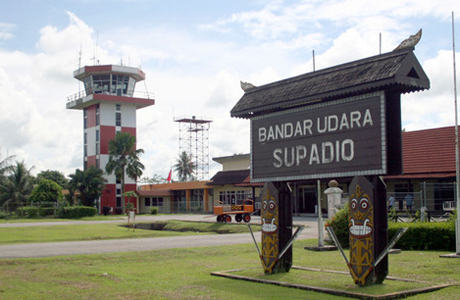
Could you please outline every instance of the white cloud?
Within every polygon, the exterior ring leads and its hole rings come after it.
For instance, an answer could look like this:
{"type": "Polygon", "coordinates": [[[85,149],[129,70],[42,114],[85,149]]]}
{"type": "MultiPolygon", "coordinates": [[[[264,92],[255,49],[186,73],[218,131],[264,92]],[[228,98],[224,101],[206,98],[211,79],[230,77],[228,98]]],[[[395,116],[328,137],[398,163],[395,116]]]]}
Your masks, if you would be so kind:
{"type": "MultiPolygon", "coordinates": [[[[383,1],[370,4],[363,0],[342,1],[272,1],[257,9],[240,11],[230,15],[222,10],[220,19],[214,21],[211,14],[205,19],[211,22],[205,24],[200,18],[200,25],[192,24],[187,27],[161,23],[140,24],[134,20],[126,20],[97,33],[95,24],[87,24],[82,16],[67,11],[68,23],[63,29],[52,23],[37,30],[35,51],[28,53],[0,50],[0,103],[3,111],[9,111],[0,118],[0,146],[11,155],[15,154],[37,170],[56,169],[68,174],[82,167],[82,112],[65,109],[66,97],[83,88],[72,75],[79,65],[92,65],[94,55],[101,64],[124,64],[143,67],[147,80],[138,84],[137,89],[155,93],[155,106],[137,110],[138,146],[146,151],[142,158],[146,168],[145,175],[151,177],[154,173],[165,176],[177,157],[179,145],[179,129],[174,117],[195,115],[212,121],[209,133],[209,158],[249,152],[249,120],[230,118],[230,111],[243,94],[239,84],[240,80],[262,85],[285,78],[312,71],[312,50],[316,50],[316,70],[378,54],[379,48],[379,33],[382,33],[382,52],[390,51],[403,39],[422,27],[448,23],[451,10],[460,8],[457,0],[434,3],[430,1],[383,1]],[[426,20],[427,24],[413,24],[414,19],[418,22],[426,20]]],[[[409,130],[453,124],[452,81],[451,55],[446,49],[432,47],[429,33],[434,31],[430,26],[417,49],[425,58],[423,66],[431,80],[431,91],[404,95],[402,100],[403,124],[409,130]]],[[[15,25],[0,24],[0,40],[11,37],[15,25]]],[[[211,162],[211,176],[221,167],[211,162]]]]}
{"type": "Polygon", "coordinates": [[[11,31],[13,31],[16,26],[15,24],[5,23],[0,23],[0,40],[8,40],[14,38],[13,32],[12,34],[11,31]]]}

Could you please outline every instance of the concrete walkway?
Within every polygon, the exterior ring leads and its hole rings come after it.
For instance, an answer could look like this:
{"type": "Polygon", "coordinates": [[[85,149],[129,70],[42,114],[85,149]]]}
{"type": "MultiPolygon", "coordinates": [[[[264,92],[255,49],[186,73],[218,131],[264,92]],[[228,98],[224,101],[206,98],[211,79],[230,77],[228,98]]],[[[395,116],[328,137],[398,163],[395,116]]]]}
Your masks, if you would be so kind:
{"type": "MultiPolygon", "coordinates": [[[[67,255],[75,255],[125,252],[144,251],[162,249],[193,247],[218,246],[249,243],[253,243],[253,239],[249,233],[241,234],[227,234],[173,237],[107,240],[66,242],[44,243],[24,244],[6,245],[0,246],[0,258],[20,258],[47,257],[67,255]]],[[[211,215],[164,215],[160,216],[137,216],[135,222],[147,222],[163,220],[183,220],[192,221],[215,222],[215,217],[211,215]]],[[[119,220],[95,221],[38,222],[34,223],[18,223],[0,224],[0,228],[15,227],[42,226],[69,225],[100,223],[114,223],[127,222],[126,217],[119,220]]],[[[316,218],[294,218],[294,226],[306,226],[302,233],[298,239],[318,238],[318,227],[316,218]]],[[[254,216],[250,223],[254,224],[260,224],[260,217],[254,216]]],[[[256,241],[260,242],[261,235],[260,232],[255,232],[256,241]]]]}

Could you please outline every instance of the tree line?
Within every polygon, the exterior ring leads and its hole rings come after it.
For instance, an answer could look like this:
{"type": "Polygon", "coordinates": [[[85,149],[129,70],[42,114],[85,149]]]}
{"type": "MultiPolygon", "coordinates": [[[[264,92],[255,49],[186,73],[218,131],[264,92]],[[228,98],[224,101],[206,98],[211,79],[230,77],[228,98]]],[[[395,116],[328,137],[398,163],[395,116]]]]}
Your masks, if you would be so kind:
{"type": "MultiPolygon", "coordinates": [[[[77,205],[95,207],[97,201],[102,194],[106,181],[103,174],[114,174],[121,185],[123,195],[125,191],[124,186],[126,176],[139,181],[145,183],[164,183],[166,179],[155,174],[152,178],[141,178],[143,174],[145,167],[140,160],[140,156],[144,153],[144,149],[136,149],[136,136],[123,132],[118,132],[114,139],[110,140],[108,147],[109,159],[104,171],[94,166],[90,166],[85,170],[78,169],[67,177],[61,171],[51,170],[41,171],[35,178],[32,174],[33,167],[28,168],[24,161],[16,161],[14,156],[2,157],[0,148],[0,211],[5,211],[5,206],[12,210],[22,205],[27,205],[34,202],[54,201],[64,205],[73,205],[75,193],[79,194],[77,205]]],[[[187,153],[183,152],[178,157],[174,166],[174,170],[180,181],[194,180],[193,174],[195,167],[187,153]]]]}

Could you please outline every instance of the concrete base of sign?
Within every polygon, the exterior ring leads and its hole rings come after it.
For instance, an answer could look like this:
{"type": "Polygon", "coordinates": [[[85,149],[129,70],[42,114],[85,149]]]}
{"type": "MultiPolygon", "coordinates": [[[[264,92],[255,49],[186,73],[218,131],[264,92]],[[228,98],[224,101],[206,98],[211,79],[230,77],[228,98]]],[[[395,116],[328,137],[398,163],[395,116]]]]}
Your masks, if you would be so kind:
{"type": "MultiPolygon", "coordinates": [[[[368,294],[364,292],[359,292],[347,291],[344,285],[344,290],[334,289],[323,287],[306,285],[295,283],[291,283],[284,281],[279,281],[270,279],[271,275],[264,276],[267,278],[254,277],[235,274],[251,269],[238,269],[236,270],[232,270],[216,272],[212,272],[211,275],[216,276],[223,277],[231,279],[242,280],[260,283],[299,289],[321,293],[345,297],[361,299],[395,299],[406,298],[417,294],[433,292],[450,286],[449,284],[445,284],[411,289],[402,291],[390,292],[383,294],[368,294]]],[[[298,270],[303,271],[332,273],[340,275],[350,275],[346,272],[322,270],[316,269],[292,266],[292,270],[298,270]]],[[[390,280],[420,283],[418,281],[408,280],[389,276],[385,279],[390,280]]],[[[358,288],[361,290],[365,288],[358,288]]]]}
{"type": "Polygon", "coordinates": [[[337,247],[332,245],[325,245],[323,246],[308,246],[304,247],[304,249],[312,251],[333,251],[337,250],[337,247]]]}
{"type": "Polygon", "coordinates": [[[450,254],[440,255],[440,258],[460,258],[460,254],[454,253],[450,254]]]}

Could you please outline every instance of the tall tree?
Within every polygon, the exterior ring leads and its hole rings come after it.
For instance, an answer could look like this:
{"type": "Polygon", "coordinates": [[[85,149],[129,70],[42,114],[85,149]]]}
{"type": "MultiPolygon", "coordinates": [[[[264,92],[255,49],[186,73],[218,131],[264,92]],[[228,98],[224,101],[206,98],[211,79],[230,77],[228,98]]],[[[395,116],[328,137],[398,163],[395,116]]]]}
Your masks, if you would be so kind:
{"type": "Polygon", "coordinates": [[[41,179],[48,179],[53,181],[60,185],[64,190],[67,186],[68,180],[62,172],[55,170],[45,170],[47,171],[42,171],[37,174],[38,183],[41,179]]]}
{"type": "MultiPolygon", "coordinates": [[[[135,136],[125,132],[118,132],[115,137],[115,138],[109,141],[108,148],[109,159],[106,168],[106,173],[110,175],[114,173],[116,177],[121,183],[122,195],[125,193],[125,173],[130,179],[136,180],[143,174],[144,166],[140,161],[140,155],[145,151],[142,149],[136,149],[136,140],[135,136]]],[[[123,215],[125,212],[125,204],[122,205],[123,215]]]]}
{"type": "Polygon", "coordinates": [[[193,175],[196,167],[191,158],[184,150],[179,156],[180,157],[176,160],[176,164],[173,166],[175,172],[178,176],[179,177],[179,181],[186,181],[189,179],[193,179],[193,175]]]}
{"type": "Polygon", "coordinates": [[[62,187],[54,181],[50,179],[42,178],[39,182],[33,189],[29,197],[29,201],[39,202],[54,201],[59,201],[63,199],[62,187]]]}
{"type": "MultiPolygon", "coordinates": [[[[14,157],[15,156],[7,156],[6,158],[2,159],[1,147],[0,149],[0,185],[2,185],[5,179],[5,175],[4,174],[10,171],[12,167],[12,161],[14,157]]],[[[0,188],[0,207],[1,209],[1,204],[5,201],[1,200],[3,199],[2,193],[0,188]]]]}
{"type": "Polygon", "coordinates": [[[70,194],[73,195],[74,191],[77,190],[80,192],[81,201],[81,205],[88,206],[94,206],[97,199],[102,195],[102,191],[104,187],[106,181],[103,176],[103,171],[94,166],[90,166],[87,170],[83,171],[79,169],[76,170],[75,174],[71,174],[69,177],[71,178],[68,185],[70,194]]]}
{"type": "Polygon", "coordinates": [[[0,183],[1,205],[8,201],[10,203],[17,206],[21,204],[27,200],[33,188],[33,178],[31,174],[31,169],[34,167],[27,169],[26,165],[22,162],[16,162],[9,170],[1,181],[0,183]]]}
{"type": "Polygon", "coordinates": [[[1,149],[0,147],[0,176],[1,176],[11,169],[12,163],[12,159],[13,161],[14,156],[8,156],[3,159],[2,160],[1,149]]]}

